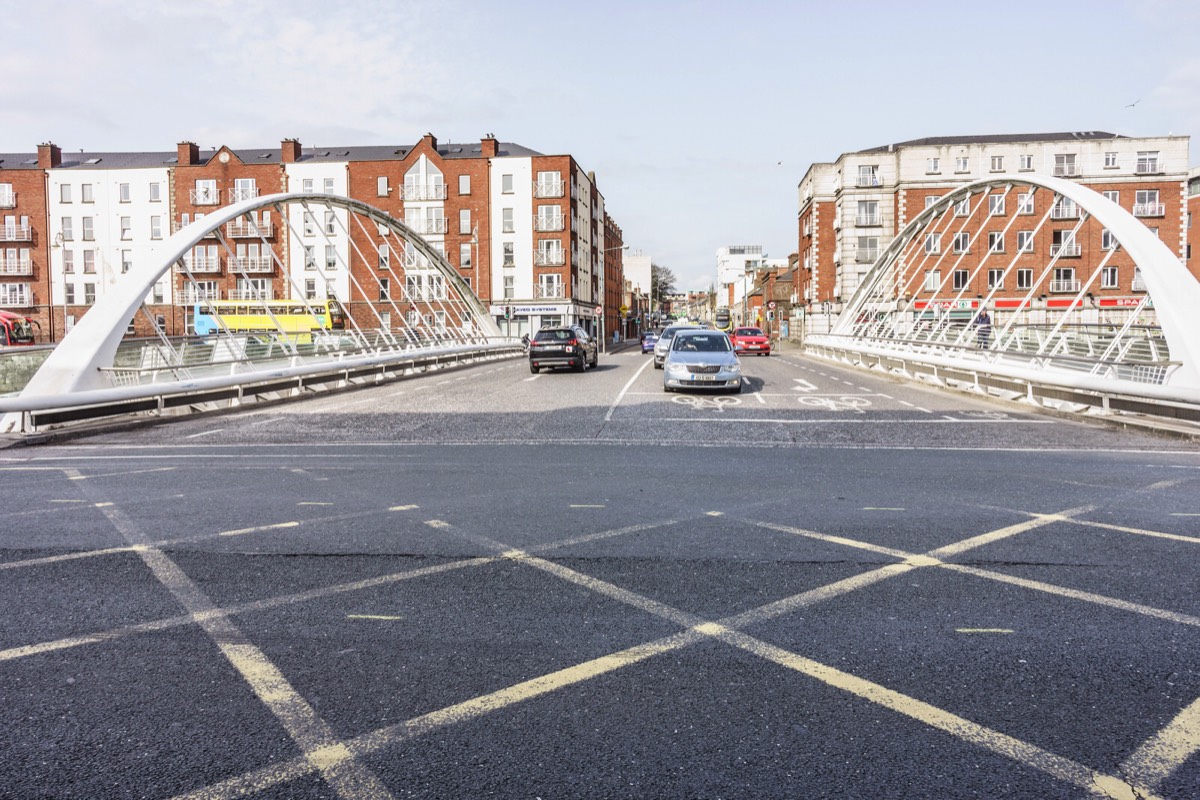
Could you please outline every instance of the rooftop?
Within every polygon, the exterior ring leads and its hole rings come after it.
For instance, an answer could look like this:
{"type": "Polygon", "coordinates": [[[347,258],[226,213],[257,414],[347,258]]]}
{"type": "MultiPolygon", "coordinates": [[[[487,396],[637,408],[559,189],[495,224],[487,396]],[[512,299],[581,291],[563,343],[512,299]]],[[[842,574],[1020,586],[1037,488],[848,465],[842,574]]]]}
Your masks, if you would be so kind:
{"type": "Polygon", "coordinates": [[[1130,138],[1121,135],[1103,131],[1076,131],[1068,132],[975,135],[934,137],[929,137],[879,146],[856,152],[865,153],[886,152],[901,148],[914,147],[1037,142],[1076,141],[1092,141],[1130,138]]]}

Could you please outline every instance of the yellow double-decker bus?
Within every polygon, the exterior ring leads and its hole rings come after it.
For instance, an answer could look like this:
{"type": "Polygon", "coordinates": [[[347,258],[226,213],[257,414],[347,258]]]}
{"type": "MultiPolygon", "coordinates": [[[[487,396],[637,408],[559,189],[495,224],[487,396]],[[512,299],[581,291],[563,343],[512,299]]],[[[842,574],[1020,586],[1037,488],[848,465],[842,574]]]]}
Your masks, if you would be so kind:
{"type": "Polygon", "coordinates": [[[192,317],[192,329],[195,334],[203,336],[225,332],[236,334],[259,333],[279,334],[291,338],[308,338],[311,334],[345,329],[345,316],[343,308],[335,299],[304,301],[216,301],[195,304],[192,317]]]}
{"type": "Polygon", "coordinates": [[[715,313],[713,321],[715,329],[728,333],[733,329],[732,317],[728,308],[719,308],[715,313]]]}

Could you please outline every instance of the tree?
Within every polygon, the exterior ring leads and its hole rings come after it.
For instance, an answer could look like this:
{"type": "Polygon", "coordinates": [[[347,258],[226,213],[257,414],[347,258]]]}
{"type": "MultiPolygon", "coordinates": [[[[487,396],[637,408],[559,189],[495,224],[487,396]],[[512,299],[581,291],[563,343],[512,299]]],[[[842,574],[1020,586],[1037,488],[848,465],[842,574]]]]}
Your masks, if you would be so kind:
{"type": "Polygon", "coordinates": [[[651,292],[656,308],[660,306],[667,295],[675,292],[676,277],[671,269],[652,263],[651,268],[651,292]]]}

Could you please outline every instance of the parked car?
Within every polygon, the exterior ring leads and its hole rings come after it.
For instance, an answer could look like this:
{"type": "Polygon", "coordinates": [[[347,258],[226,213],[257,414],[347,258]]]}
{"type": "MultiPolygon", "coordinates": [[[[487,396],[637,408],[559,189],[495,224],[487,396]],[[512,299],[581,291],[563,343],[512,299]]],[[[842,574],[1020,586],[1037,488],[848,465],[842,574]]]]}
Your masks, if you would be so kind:
{"type": "Polygon", "coordinates": [[[654,347],[654,365],[655,369],[662,369],[672,340],[677,333],[682,330],[693,330],[698,329],[698,326],[687,324],[681,324],[677,325],[671,325],[664,329],[654,347]]]}
{"type": "Polygon", "coordinates": [[[659,339],[659,331],[646,331],[641,334],[641,351],[643,355],[654,351],[655,346],[659,339]]]}
{"type": "Polygon", "coordinates": [[[743,382],[740,362],[733,349],[729,336],[723,332],[709,329],[693,329],[678,331],[672,340],[664,366],[664,391],[669,392],[681,389],[720,389],[736,393],[741,393],[743,382]]]}
{"type": "Polygon", "coordinates": [[[530,372],[536,374],[543,368],[567,366],[580,372],[585,371],[588,366],[597,367],[599,348],[598,341],[578,326],[564,326],[540,329],[530,341],[529,352],[530,372]]]}
{"type": "Polygon", "coordinates": [[[753,327],[738,327],[729,335],[735,351],[738,355],[749,354],[755,354],[768,356],[772,353],[770,340],[761,329],[753,327]]]}

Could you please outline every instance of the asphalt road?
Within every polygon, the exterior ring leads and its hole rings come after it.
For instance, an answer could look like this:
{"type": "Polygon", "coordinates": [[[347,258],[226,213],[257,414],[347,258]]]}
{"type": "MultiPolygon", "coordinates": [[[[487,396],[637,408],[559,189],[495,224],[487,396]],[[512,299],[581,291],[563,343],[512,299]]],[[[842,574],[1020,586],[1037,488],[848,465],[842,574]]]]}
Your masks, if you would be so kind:
{"type": "Polygon", "coordinates": [[[1200,451],[1196,446],[905,383],[788,354],[745,361],[752,387],[740,396],[666,395],[647,357],[629,351],[604,357],[597,371],[530,375],[523,361],[497,362],[351,392],[0,453],[5,519],[0,559],[0,797],[107,798],[435,798],[1200,797],[1200,529],[1200,451]]]}

